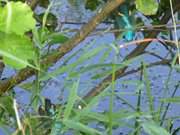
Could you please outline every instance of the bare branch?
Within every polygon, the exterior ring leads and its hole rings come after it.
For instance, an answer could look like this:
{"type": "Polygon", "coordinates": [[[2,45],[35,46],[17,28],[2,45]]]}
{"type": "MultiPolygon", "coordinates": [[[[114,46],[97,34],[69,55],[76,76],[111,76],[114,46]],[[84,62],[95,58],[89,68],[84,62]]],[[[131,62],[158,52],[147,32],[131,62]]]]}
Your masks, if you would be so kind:
{"type": "MultiPolygon", "coordinates": [[[[86,95],[82,98],[85,100],[91,99],[90,98],[95,96],[99,94],[101,92],[107,87],[108,87],[112,79],[112,75],[110,75],[107,77],[100,83],[95,87],[88,92],[87,95],[86,95]]],[[[133,51],[126,56],[124,60],[128,60],[135,57],[140,55],[144,53],[144,51],[148,46],[150,42],[144,42],[146,43],[142,43],[142,44],[137,46],[133,51]]],[[[162,18],[160,22],[163,24],[167,23],[171,17],[171,13],[170,10],[167,10],[162,18]]],[[[124,68],[117,71],[116,72],[116,79],[120,78],[124,73],[128,67],[129,66],[125,67],[124,68]]],[[[174,12],[178,11],[180,9],[180,5],[179,0],[174,0],[175,5],[174,6],[174,12]]],[[[160,33],[158,32],[153,31],[152,33],[151,33],[146,37],[150,38],[154,38],[160,33]]]]}
{"type": "MultiPolygon", "coordinates": [[[[87,102],[86,103],[93,97],[96,96],[104,90],[107,86],[111,84],[111,79],[112,78],[108,77],[106,78],[97,86],[92,89],[91,90],[87,95],[83,97],[83,100],[87,102]]],[[[141,67],[139,67],[139,68],[131,70],[126,72],[122,70],[118,70],[121,71],[122,71],[121,73],[120,71],[117,75],[116,73],[116,79],[118,79],[125,76],[135,73],[139,72],[141,69],[141,67]]],[[[147,68],[149,68],[160,65],[165,65],[170,66],[170,64],[171,60],[164,59],[161,61],[159,61],[151,63],[147,65],[147,68]]],[[[82,106],[84,105],[82,102],[82,106]]]]}
{"type": "MultiPolygon", "coordinates": [[[[114,10],[125,1],[123,0],[112,0],[108,2],[107,2],[103,8],[99,10],[99,11],[88,23],[83,26],[77,34],[68,41],[62,45],[61,45],[59,49],[59,53],[52,55],[48,56],[41,61],[41,64],[44,65],[51,65],[55,63],[61,58],[75,47],[82,41],[95,29],[98,24],[102,21],[114,10]]],[[[3,81],[0,81],[0,94],[2,94],[11,88],[25,80],[35,74],[35,70],[32,69],[32,68],[26,67],[28,68],[23,69],[20,71],[15,75],[3,81]]]]}

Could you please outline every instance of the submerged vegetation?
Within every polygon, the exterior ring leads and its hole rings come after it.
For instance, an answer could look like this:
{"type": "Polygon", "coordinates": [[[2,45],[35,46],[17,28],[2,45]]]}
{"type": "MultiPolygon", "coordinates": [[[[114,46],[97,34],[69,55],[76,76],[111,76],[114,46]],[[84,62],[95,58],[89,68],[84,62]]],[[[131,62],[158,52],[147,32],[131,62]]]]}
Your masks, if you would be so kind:
{"type": "Polygon", "coordinates": [[[67,0],[49,0],[0,0],[0,91],[0,134],[7,135],[60,135],[64,134],[81,135],[118,135],[122,134],[135,135],[176,135],[180,134],[180,110],[178,106],[180,103],[180,67],[179,30],[179,15],[180,5],[179,0],[67,0]],[[68,5],[70,10],[63,9],[68,5]]]}

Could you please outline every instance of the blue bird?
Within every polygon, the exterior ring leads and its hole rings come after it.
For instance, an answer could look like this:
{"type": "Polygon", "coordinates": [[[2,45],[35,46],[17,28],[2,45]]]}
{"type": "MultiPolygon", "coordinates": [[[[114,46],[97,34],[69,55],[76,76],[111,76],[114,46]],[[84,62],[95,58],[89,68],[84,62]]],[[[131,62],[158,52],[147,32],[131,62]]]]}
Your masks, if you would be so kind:
{"type": "Polygon", "coordinates": [[[41,105],[38,110],[40,115],[42,116],[46,115],[44,116],[48,116],[51,117],[51,123],[49,123],[47,121],[47,120],[42,123],[46,122],[51,125],[48,125],[47,129],[48,128],[50,127],[50,130],[47,131],[46,134],[54,135],[58,135],[61,134],[62,129],[63,125],[59,118],[58,119],[58,114],[56,110],[56,105],[51,103],[51,100],[50,100],[46,98],[45,99],[45,107],[44,109],[41,105]]]}
{"type": "MultiPolygon", "coordinates": [[[[116,38],[119,37],[123,37],[126,41],[130,41],[133,40],[135,33],[133,30],[132,19],[132,18],[129,13],[129,11],[131,4],[131,0],[127,0],[117,8],[109,17],[109,19],[113,20],[114,22],[114,28],[117,30],[121,29],[125,29],[125,32],[121,33],[119,32],[115,32],[115,36],[116,38]]],[[[85,8],[88,9],[92,10],[94,11],[101,2],[104,1],[105,3],[109,0],[86,0],[85,8]]]]}
{"type": "Polygon", "coordinates": [[[62,127],[62,123],[60,120],[59,121],[57,117],[58,117],[56,113],[56,109],[55,111],[56,107],[54,104],[53,105],[49,99],[45,99],[45,102],[48,102],[46,103],[50,105],[46,105],[50,107],[46,109],[47,111],[51,117],[53,121],[52,120],[51,131],[50,135],[59,135],[61,131],[62,127]]]}
{"type": "MultiPolygon", "coordinates": [[[[115,29],[126,29],[122,34],[122,35],[125,39],[125,40],[129,41],[133,40],[135,33],[133,29],[133,28],[131,20],[131,16],[129,14],[129,7],[128,3],[125,3],[120,6],[118,8],[115,15],[114,16],[115,20],[114,18],[114,25],[115,29]]],[[[116,33],[116,36],[119,36],[119,34],[117,35],[116,33]]]]}

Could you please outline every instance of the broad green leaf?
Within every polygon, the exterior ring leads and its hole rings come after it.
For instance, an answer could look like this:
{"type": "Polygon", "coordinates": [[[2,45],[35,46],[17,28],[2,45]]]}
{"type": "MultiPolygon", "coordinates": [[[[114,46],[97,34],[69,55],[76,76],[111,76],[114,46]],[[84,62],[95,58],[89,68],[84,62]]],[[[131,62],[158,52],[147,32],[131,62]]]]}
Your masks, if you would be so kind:
{"type": "Polygon", "coordinates": [[[147,121],[143,123],[142,122],[142,126],[144,130],[144,131],[150,135],[170,135],[165,129],[159,126],[159,125],[152,121],[147,121]]]}
{"type": "Polygon", "coordinates": [[[8,33],[16,33],[18,35],[22,35],[26,32],[35,28],[35,24],[36,22],[34,18],[33,17],[33,13],[31,9],[26,3],[18,2],[8,2],[4,8],[0,10],[1,11],[0,18],[0,31],[8,33]]]}
{"type": "Polygon", "coordinates": [[[0,41],[1,39],[0,46],[0,53],[3,57],[3,59],[4,63],[14,68],[19,69],[23,68],[27,66],[29,66],[33,68],[38,69],[33,65],[28,62],[28,60],[32,60],[36,59],[36,54],[31,41],[28,37],[24,36],[20,36],[13,34],[5,34],[1,32],[0,33],[0,41]]]}
{"type": "Polygon", "coordinates": [[[156,13],[158,9],[158,4],[156,0],[136,0],[136,8],[141,12],[146,15],[152,15],[156,14],[156,13]]]}

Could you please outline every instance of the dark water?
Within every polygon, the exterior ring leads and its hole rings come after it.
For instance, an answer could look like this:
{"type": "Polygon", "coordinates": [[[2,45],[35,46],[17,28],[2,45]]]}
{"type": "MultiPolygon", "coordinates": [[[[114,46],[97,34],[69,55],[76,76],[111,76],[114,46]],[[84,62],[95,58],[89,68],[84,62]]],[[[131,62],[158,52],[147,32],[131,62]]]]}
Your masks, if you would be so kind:
{"type": "MultiPolygon", "coordinates": [[[[148,76],[151,83],[151,87],[155,100],[154,104],[157,108],[160,104],[159,99],[162,97],[165,89],[165,83],[168,77],[169,71],[170,71],[169,67],[163,66],[158,66],[148,69],[148,76]]],[[[61,96],[67,97],[68,93],[64,85],[66,80],[67,74],[63,74],[55,78],[59,81],[52,80],[46,84],[42,92],[42,95],[52,100],[52,102],[57,103],[61,102],[60,99],[61,96]]],[[[135,91],[136,87],[134,84],[124,84],[121,82],[128,81],[132,81],[139,80],[140,77],[138,72],[119,79],[117,80],[115,91],[122,94],[120,95],[135,107],[137,100],[137,95],[135,95],[135,91]]],[[[63,60],[64,60],[70,55],[74,52],[80,49],[85,45],[95,39],[95,42],[90,49],[96,48],[98,46],[105,44],[108,46],[114,41],[114,34],[105,34],[102,36],[93,36],[89,37],[85,40],[77,47],[54,66],[49,69],[51,71],[55,69],[59,66],[63,64],[63,60]]],[[[101,79],[97,80],[93,80],[89,77],[93,74],[91,73],[82,74],[80,78],[79,95],[83,95],[89,91],[92,88],[101,81],[101,79]]],[[[15,88],[17,95],[17,101],[23,105],[29,104],[30,100],[30,93],[21,89],[17,87],[15,88]]],[[[143,60],[146,63],[154,62],[158,60],[156,57],[148,55],[143,55],[135,61],[130,65],[130,69],[134,69],[140,66],[140,64],[143,60]]],[[[154,52],[163,57],[168,53],[166,49],[162,46],[156,42],[152,42],[146,50],[154,52]]],[[[168,87],[167,96],[171,95],[175,87],[180,80],[180,74],[173,70],[170,81],[168,87]]],[[[108,111],[109,107],[109,97],[102,99],[98,106],[95,109],[95,111],[102,112],[108,111]]],[[[172,104],[169,109],[167,116],[180,116],[180,106],[176,104],[172,104]]],[[[122,109],[127,109],[127,105],[125,104],[117,98],[114,102],[114,112],[122,109]]],[[[103,52],[79,66],[81,66],[93,64],[97,64],[103,53],[103,52]]],[[[59,17],[62,22],[65,16],[62,14],[62,10],[68,11],[67,3],[64,1],[66,4],[63,5],[63,8],[54,9],[59,16],[59,17]]],[[[144,112],[148,111],[148,102],[146,96],[145,89],[144,87],[144,91],[141,108],[142,107],[144,112]]],[[[118,128],[113,131],[113,135],[125,135],[129,130],[125,128],[118,128]]],[[[120,53],[123,57],[136,47],[134,46],[129,46],[131,47],[120,49],[120,53]]],[[[92,127],[97,128],[101,131],[105,131],[105,127],[103,125],[96,123],[90,123],[89,126],[92,127]]],[[[105,63],[112,62],[115,56],[114,50],[113,49],[109,56],[105,61],[105,63]]],[[[67,64],[70,64],[76,61],[83,52],[81,52],[75,57],[70,60],[67,64]]],[[[81,26],[69,25],[64,25],[63,28],[78,28],[81,26]]],[[[4,75],[9,75],[13,74],[11,69],[9,69],[4,72],[4,75]]],[[[180,127],[180,119],[175,122],[175,127],[180,127]]],[[[77,19],[87,18],[83,16],[76,18],[69,18],[69,20],[77,19]]],[[[180,96],[180,90],[178,90],[175,96],[180,96]]],[[[99,28],[107,27],[107,25],[100,25],[99,28]]],[[[120,63],[122,59],[119,56],[118,62],[120,63]]],[[[4,135],[1,129],[0,131],[0,135],[4,135]]],[[[89,17],[92,15],[88,13],[89,17]]],[[[67,134],[73,134],[71,133],[67,133],[67,134]]],[[[68,82],[71,83],[71,81],[68,82]]],[[[62,99],[65,100],[67,99],[62,99]]]]}

